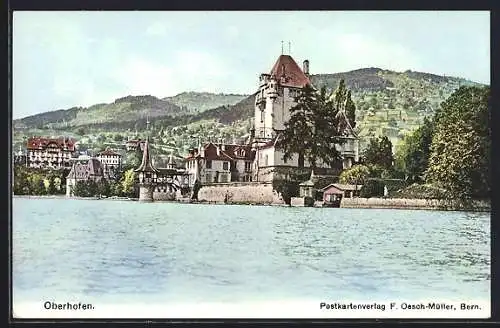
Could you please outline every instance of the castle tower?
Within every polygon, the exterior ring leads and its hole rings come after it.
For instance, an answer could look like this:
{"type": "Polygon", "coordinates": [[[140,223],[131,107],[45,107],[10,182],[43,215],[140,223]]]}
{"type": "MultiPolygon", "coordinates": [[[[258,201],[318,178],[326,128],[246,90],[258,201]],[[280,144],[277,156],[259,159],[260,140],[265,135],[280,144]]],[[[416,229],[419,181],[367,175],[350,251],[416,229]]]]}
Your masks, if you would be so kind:
{"type": "Polygon", "coordinates": [[[138,173],[139,179],[139,201],[144,201],[149,202],[153,201],[153,192],[156,185],[158,171],[153,165],[151,161],[149,145],[149,135],[146,139],[144,147],[142,161],[140,166],[134,171],[138,173]]]}
{"type": "Polygon", "coordinates": [[[300,90],[307,85],[311,83],[308,76],[309,72],[309,63],[306,59],[304,63],[304,68],[307,72],[307,76],[290,55],[280,55],[269,74],[260,74],[260,80],[259,89],[256,95],[255,108],[254,127],[252,132],[254,135],[254,144],[258,145],[273,139],[279,130],[284,130],[286,121],[290,120],[290,110],[295,104],[295,98],[300,90]]]}

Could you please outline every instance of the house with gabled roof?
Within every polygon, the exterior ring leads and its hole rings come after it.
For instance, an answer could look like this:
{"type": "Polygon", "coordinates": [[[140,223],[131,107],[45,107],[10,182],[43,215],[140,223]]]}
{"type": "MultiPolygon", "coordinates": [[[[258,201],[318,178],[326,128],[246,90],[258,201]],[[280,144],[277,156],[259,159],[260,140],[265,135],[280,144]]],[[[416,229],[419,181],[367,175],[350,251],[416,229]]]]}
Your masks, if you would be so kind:
{"type": "Polygon", "coordinates": [[[98,182],[105,178],[106,178],[103,166],[99,160],[95,158],[91,158],[91,159],[83,161],[75,161],[72,166],[66,178],[66,196],[74,196],[73,191],[78,181],[91,181],[98,182]]]}
{"type": "Polygon", "coordinates": [[[254,157],[254,153],[250,145],[232,144],[227,144],[222,141],[218,143],[209,142],[190,150],[189,154],[186,159],[186,170],[189,175],[189,185],[192,186],[197,178],[203,184],[237,182],[247,182],[251,181],[252,175],[252,165],[254,157]]]}

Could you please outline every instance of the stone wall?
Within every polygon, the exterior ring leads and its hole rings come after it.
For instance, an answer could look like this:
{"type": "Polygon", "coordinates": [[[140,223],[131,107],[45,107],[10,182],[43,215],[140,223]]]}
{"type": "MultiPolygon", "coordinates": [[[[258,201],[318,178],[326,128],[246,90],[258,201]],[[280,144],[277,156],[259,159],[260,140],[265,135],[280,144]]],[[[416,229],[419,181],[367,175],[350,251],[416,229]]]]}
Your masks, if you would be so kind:
{"type": "Polygon", "coordinates": [[[176,193],[174,192],[156,191],[154,191],[153,194],[153,200],[156,201],[171,201],[176,199],[176,193]]]}
{"type": "Polygon", "coordinates": [[[402,199],[380,198],[356,198],[342,198],[341,202],[340,207],[345,208],[391,208],[414,209],[438,209],[440,205],[440,202],[436,200],[416,199],[402,199]]]}
{"type": "Polygon", "coordinates": [[[273,188],[271,183],[247,182],[235,182],[231,183],[226,183],[206,185],[202,186],[198,193],[198,200],[201,201],[223,203],[227,193],[228,197],[228,203],[243,203],[266,204],[284,204],[283,200],[273,188]]]}
{"type": "Polygon", "coordinates": [[[291,197],[291,200],[290,205],[296,207],[304,207],[305,205],[304,197],[291,197]]]}
{"type": "Polygon", "coordinates": [[[153,199],[153,187],[149,185],[141,184],[139,187],[139,201],[152,201],[153,199]]]}
{"type": "MultiPolygon", "coordinates": [[[[434,199],[413,199],[369,198],[358,198],[343,198],[341,201],[340,207],[345,208],[376,208],[409,209],[435,209],[439,210],[446,209],[453,209],[449,205],[442,201],[434,199]]],[[[491,208],[489,204],[484,202],[474,202],[474,210],[489,211],[491,208]]]]}

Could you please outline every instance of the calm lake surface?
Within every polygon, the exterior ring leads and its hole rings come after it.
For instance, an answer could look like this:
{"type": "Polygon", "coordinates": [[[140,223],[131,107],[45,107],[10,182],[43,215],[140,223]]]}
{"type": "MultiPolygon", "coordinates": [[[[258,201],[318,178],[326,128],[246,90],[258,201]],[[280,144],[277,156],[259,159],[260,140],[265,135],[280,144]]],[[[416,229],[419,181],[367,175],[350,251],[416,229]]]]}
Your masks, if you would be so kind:
{"type": "Polygon", "coordinates": [[[17,198],[13,198],[13,302],[37,302],[52,299],[61,301],[140,302],[174,302],[287,300],[292,299],[335,300],[441,299],[461,301],[471,299],[490,301],[490,214],[482,213],[372,209],[339,209],[204,205],[165,203],[141,203],[129,201],[45,199],[17,198]]]}

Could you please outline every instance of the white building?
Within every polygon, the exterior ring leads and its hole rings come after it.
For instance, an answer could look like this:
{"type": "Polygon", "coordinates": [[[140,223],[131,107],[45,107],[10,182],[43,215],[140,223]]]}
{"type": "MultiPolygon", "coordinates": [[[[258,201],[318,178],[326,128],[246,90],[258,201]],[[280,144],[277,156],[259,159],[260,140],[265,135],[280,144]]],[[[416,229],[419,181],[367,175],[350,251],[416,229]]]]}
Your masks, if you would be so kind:
{"type": "Polygon", "coordinates": [[[110,171],[114,171],[116,169],[120,169],[122,165],[122,155],[114,151],[109,148],[107,148],[107,149],[103,151],[98,153],[96,157],[102,164],[105,172],[106,173],[110,171]]]}
{"type": "Polygon", "coordinates": [[[70,168],[72,155],[75,151],[75,141],[72,139],[64,137],[56,138],[32,137],[27,140],[27,166],[30,167],[39,168],[43,167],[59,169],[64,168],[70,168]]]}
{"type": "MultiPolygon", "coordinates": [[[[229,145],[222,143],[208,143],[190,151],[186,164],[186,169],[190,176],[189,186],[193,185],[195,180],[199,179],[202,184],[238,181],[250,181],[269,182],[277,178],[289,169],[301,167],[310,168],[310,164],[306,159],[303,163],[299,163],[298,155],[294,155],[291,159],[285,161],[283,152],[277,149],[276,144],[281,136],[280,132],[285,129],[285,123],[291,118],[290,109],[296,105],[295,98],[306,85],[312,85],[309,76],[309,63],[306,59],[303,64],[303,71],[290,55],[281,55],[274,65],[269,74],[261,74],[259,88],[255,95],[254,127],[247,145],[229,145]]],[[[353,164],[359,160],[359,145],[358,138],[348,121],[345,113],[342,109],[339,114],[345,121],[346,130],[344,134],[345,143],[336,146],[342,157],[342,169],[350,168],[353,164]]],[[[319,161],[316,166],[321,169],[331,169],[329,165],[319,161]]]]}
{"type": "Polygon", "coordinates": [[[254,157],[254,153],[250,145],[226,144],[222,142],[218,143],[210,143],[203,145],[199,145],[199,147],[191,150],[186,160],[186,171],[189,175],[189,185],[192,186],[197,178],[202,184],[236,182],[247,182],[252,181],[252,164],[254,157]]]}
{"type": "Polygon", "coordinates": [[[66,178],[66,196],[70,197],[74,196],[74,189],[78,181],[87,181],[91,180],[95,182],[98,182],[105,177],[104,171],[101,162],[94,158],[92,158],[86,161],[78,161],[74,162],[68,175],[66,178]]]}
{"type": "MultiPolygon", "coordinates": [[[[297,154],[287,161],[283,159],[283,153],[276,148],[276,143],[280,137],[280,131],[284,130],[286,121],[290,119],[290,109],[296,105],[295,98],[306,85],[312,85],[309,76],[309,61],[305,59],[302,70],[290,55],[281,55],[274,65],[269,74],[260,74],[260,80],[259,89],[256,95],[253,139],[252,146],[256,153],[253,169],[254,180],[263,181],[269,181],[274,179],[279,168],[298,167],[300,162],[297,154]]],[[[342,167],[346,169],[359,160],[359,143],[355,132],[349,124],[345,113],[341,110],[340,115],[346,120],[345,143],[341,145],[336,145],[336,149],[342,154],[342,167]]],[[[330,168],[327,164],[319,162],[317,166],[321,168],[330,168]]],[[[303,167],[311,167],[308,161],[304,160],[303,167]]]]}

